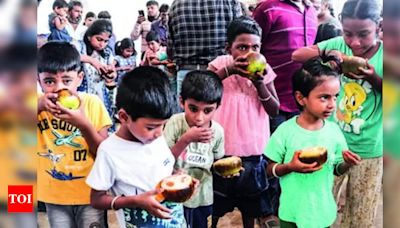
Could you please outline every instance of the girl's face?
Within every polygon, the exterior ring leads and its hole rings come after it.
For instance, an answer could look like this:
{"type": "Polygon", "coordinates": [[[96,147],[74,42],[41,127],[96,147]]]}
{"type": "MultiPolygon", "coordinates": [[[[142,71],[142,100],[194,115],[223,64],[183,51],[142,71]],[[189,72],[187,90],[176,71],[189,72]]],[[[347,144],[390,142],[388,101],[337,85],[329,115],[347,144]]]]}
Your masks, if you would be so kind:
{"type": "Polygon", "coordinates": [[[134,51],[134,49],[132,48],[125,48],[124,50],[123,48],[122,55],[123,57],[127,58],[132,56],[134,51]]]}
{"type": "Polygon", "coordinates": [[[147,42],[148,48],[154,52],[157,52],[159,50],[160,46],[159,42],[155,41],[149,41],[151,42],[147,42]]]}
{"type": "Polygon", "coordinates": [[[95,18],[93,17],[89,17],[85,19],[85,22],[84,22],[87,27],[90,27],[93,23],[95,20],[95,18]]]}
{"type": "Polygon", "coordinates": [[[95,35],[94,35],[90,37],[89,38],[90,43],[93,49],[97,51],[101,51],[106,47],[111,36],[111,34],[107,32],[102,32],[102,33],[95,35]]]}
{"type": "Polygon", "coordinates": [[[343,32],[343,36],[345,41],[348,46],[352,49],[353,55],[363,57],[368,53],[368,51],[372,50],[375,46],[377,42],[378,30],[378,25],[373,21],[369,19],[356,19],[346,18],[342,20],[343,32]]]}
{"type": "Polygon", "coordinates": [[[258,35],[252,34],[248,34],[244,33],[237,36],[233,43],[227,47],[229,55],[230,53],[235,60],[238,56],[242,56],[245,55],[250,52],[255,52],[259,53],[260,51],[261,43],[261,39],[258,35]]]}
{"type": "Polygon", "coordinates": [[[336,106],[336,100],[340,90],[340,83],[339,79],[331,76],[324,76],[320,79],[324,81],[309,92],[309,96],[305,97],[297,90],[295,95],[297,102],[303,106],[303,113],[318,119],[325,119],[332,115],[335,110],[336,106]]]}
{"type": "Polygon", "coordinates": [[[57,15],[62,16],[66,16],[68,11],[68,7],[61,8],[61,7],[59,8],[55,8],[54,10],[57,15]]]}

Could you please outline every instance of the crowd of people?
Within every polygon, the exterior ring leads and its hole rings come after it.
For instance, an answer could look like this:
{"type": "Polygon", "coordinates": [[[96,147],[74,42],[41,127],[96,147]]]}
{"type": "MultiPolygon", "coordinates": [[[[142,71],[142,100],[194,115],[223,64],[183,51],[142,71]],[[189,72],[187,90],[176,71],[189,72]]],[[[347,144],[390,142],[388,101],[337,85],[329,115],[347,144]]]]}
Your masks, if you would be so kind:
{"type": "Polygon", "coordinates": [[[115,37],[110,12],[102,11],[97,14],[88,11],[83,18],[83,4],[76,0],[55,0],[48,21],[50,31],[45,42],[38,44],[38,80],[39,90],[37,136],[38,140],[38,200],[44,203],[51,227],[107,227],[107,210],[116,210],[119,227],[217,227],[219,219],[236,208],[241,212],[243,228],[254,227],[256,222],[265,227],[330,227],[337,219],[338,209],[342,214],[339,227],[374,227],[382,182],[383,159],[382,113],[383,42],[380,37],[382,20],[381,6],[377,0],[346,0],[337,20],[330,0],[265,0],[250,8],[237,0],[174,0],[170,6],[151,0],[146,3],[146,14],[141,10],[136,22],[126,26],[131,32],[130,37],[115,37]],[[196,179],[196,190],[191,199],[183,203],[156,200],[156,185],[164,178],[176,172],[184,172],[196,179]],[[232,156],[241,157],[243,169],[238,175],[223,177],[213,171],[212,165],[216,160],[232,156]],[[304,164],[299,157],[303,149],[319,146],[327,150],[327,163],[304,164]],[[80,98],[80,107],[74,111],[58,103],[59,91],[66,89],[80,98]],[[265,70],[253,74],[248,71],[249,54],[260,53],[268,60],[265,70]],[[350,73],[344,71],[344,60],[355,55],[366,60],[366,65],[350,73]],[[336,196],[346,183],[346,201],[338,203],[336,196]],[[133,41],[141,39],[141,46],[136,48],[133,41]]]}

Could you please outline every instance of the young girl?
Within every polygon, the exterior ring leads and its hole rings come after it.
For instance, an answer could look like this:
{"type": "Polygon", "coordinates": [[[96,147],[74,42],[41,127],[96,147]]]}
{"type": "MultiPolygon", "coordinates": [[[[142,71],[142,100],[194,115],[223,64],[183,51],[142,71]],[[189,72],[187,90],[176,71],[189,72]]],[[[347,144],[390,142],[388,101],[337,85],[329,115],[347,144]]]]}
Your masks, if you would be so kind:
{"type": "Polygon", "coordinates": [[[335,110],[336,104],[336,99],[340,89],[340,82],[338,74],[330,68],[324,59],[316,58],[308,61],[293,75],[293,85],[294,97],[301,111],[300,115],[292,118],[281,124],[272,135],[265,150],[265,155],[270,159],[267,169],[268,175],[279,178],[282,192],[280,198],[279,215],[281,227],[317,228],[328,227],[334,223],[336,216],[336,206],[332,192],[334,174],[340,175],[347,171],[351,166],[358,164],[360,160],[359,156],[347,150],[346,141],[338,126],[334,123],[326,120],[335,110]],[[307,165],[299,160],[301,150],[318,146],[327,149],[327,162],[321,166],[316,162],[307,165]]]}
{"type": "Polygon", "coordinates": [[[72,40],[71,36],[69,35],[65,27],[69,23],[67,19],[68,5],[68,3],[63,0],[56,0],[53,4],[53,11],[49,16],[49,22],[50,34],[48,37],[48,41],[55,40],[57,40],[69,42],[72,40]]]}
{"type": "Polygon", "coordinates": [[[159,35],[154,31],[151,31],[146,35],[147,49],[145,52],[143,61],[142,65],[146,66],[151,65],[149,66],[161,65],[165,65],[169,62],[167,60],[166,47],[162,46],[161,47],[160,39],[159,35]]]}
{"type": "Polygon", "coordinates": [[[343,37],[334,38],[317,44],[313,46],[300,49],[293,53],[293,60],[303,62],[317,55],[321,50],[335,50],[350,56],[358,56],[368,60],[368,69],[360,69],[360,75],[348,74],[341,78],[341,93],[337,100],[338,110],[334,116],[344,134],[350,150],[358,154],[361,158],[365,159],[360,166],[350,170],[347,188],[347,201],[344,208],[341,227],[373,227],[380,194],[382,179],[382,106],[383,44],[378,38],[380,28],[381,14],[379,3],[375,0],[349,0],[344,4],[341,16],[341,21],[343,29],[343,37]]]}
{"type": "Polygon", "coordinates": [[[214,186],[213,227],[217,226],[218,218],[238,207],[242,214],[244,227],[254,227],[254,218],[265,214],[271,209],[266,205],[269,203],[265,193],[267,186],[265,168],[266,162],[262,155],[265,144],[269,138],[269,115],[275,116],[278,112],[279,103],[273,82],[276,76],[272,69],[268,68],[265,73],[258,73],[256,78],[250,80],[249,72],[245,70],[249,63],[246,58],[250,52],[260,52],[261,40],[261,30],[256,21],[248,17],[241,17],[231,22],[227,30],[227,50],[229,55],[220,56],[208,64],[208,69],[216,72],[223,81],[224,92],[220,108],[215,112],[214,119],[221,124],[225,131],[225,155],[230,156],[238,156],[242,158],[244,171],[238,178],[226,179],[214,174],[214,186]]]}
{"type": "MultiPolygon", "coordinates": [[[[94,22],[86,31],[83,42],[80,42],[81,46],[79,48],[81,55],[81,59],[84,63],[83,68],[85,76],[79,89],[79,91],[85,91],[85,92],[98,95],[104,103],[110,116],[113,117],[115,112],[116,78],[116,72],[113,64],[114,60],[114,57],[111,50],[106,47],[112,33],[112,28],[110,20],[100,19],[94,22]]],[[[114,131],[114,125],[110,131],[114,131]]]]}
{"type": "Polygon", "coordinates": [[[133,69],[136,67],[136,58],[137,58],[135,49],[134,44],[134,43],[130,38],[126,38],[121,41],[118,41],[115,46],[115,51],[116,55],[114,60],[114,64],[116,68],[118,76],[118,81],[119,83],[122,79],[121,77],[124,73],[133,69]]]}

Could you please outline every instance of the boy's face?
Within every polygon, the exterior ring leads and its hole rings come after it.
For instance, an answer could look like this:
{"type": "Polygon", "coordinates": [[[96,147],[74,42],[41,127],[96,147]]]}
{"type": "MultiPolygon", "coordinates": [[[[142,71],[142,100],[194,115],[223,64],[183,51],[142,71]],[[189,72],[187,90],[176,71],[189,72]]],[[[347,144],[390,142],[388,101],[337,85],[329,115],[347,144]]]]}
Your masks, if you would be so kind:
{"type": "Polygon", "coordinates": [[[133,141],[142,142],[140,143],[146,144],[150,143],[162,135],[164,125],[168,121],[165,119],[158,119],[146,117],[141,117],[133,121],[129,115],[122,108],[118,113],[119,115],[119,119],[121,123],[121,129],[120,133],[124,135],[126,139],[133,141]]]}
{"type": "Polygon", "coordinates": [[[197,126],[198,127],[210,127],[210,123],[215,112],[217,108],[217,104],[216,103],[210,104],[189,98],[184,101],[181,98],[181,107],[184,109],[185,113],[185,117],[189,127],[197,126]]]}
{"type": "Polygon", "coordinates": [[[45,72],[39,73],[39,82],[42,89],[44,93],[54,93],[62,89],[67,89],[73,92],[76,92],[78,87],[81,83],[83,78],[83,72],[79,73],[76,71],[69,71],[67,72],[57,72],[56,74],[45,72]]]}

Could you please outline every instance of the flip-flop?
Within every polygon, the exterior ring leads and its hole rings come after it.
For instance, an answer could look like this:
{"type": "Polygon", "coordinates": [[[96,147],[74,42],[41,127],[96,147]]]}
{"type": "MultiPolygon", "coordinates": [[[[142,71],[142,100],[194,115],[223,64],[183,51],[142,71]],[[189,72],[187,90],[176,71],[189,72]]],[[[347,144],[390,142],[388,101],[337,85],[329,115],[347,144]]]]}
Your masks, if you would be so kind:
{"type": "Polygon", "coordinates": [[[263,223],[263,228],[280,228],[280,226],[279,219],[273,216],[269,217],[268,216],[268,220],[267,218],[263,223]]]}

